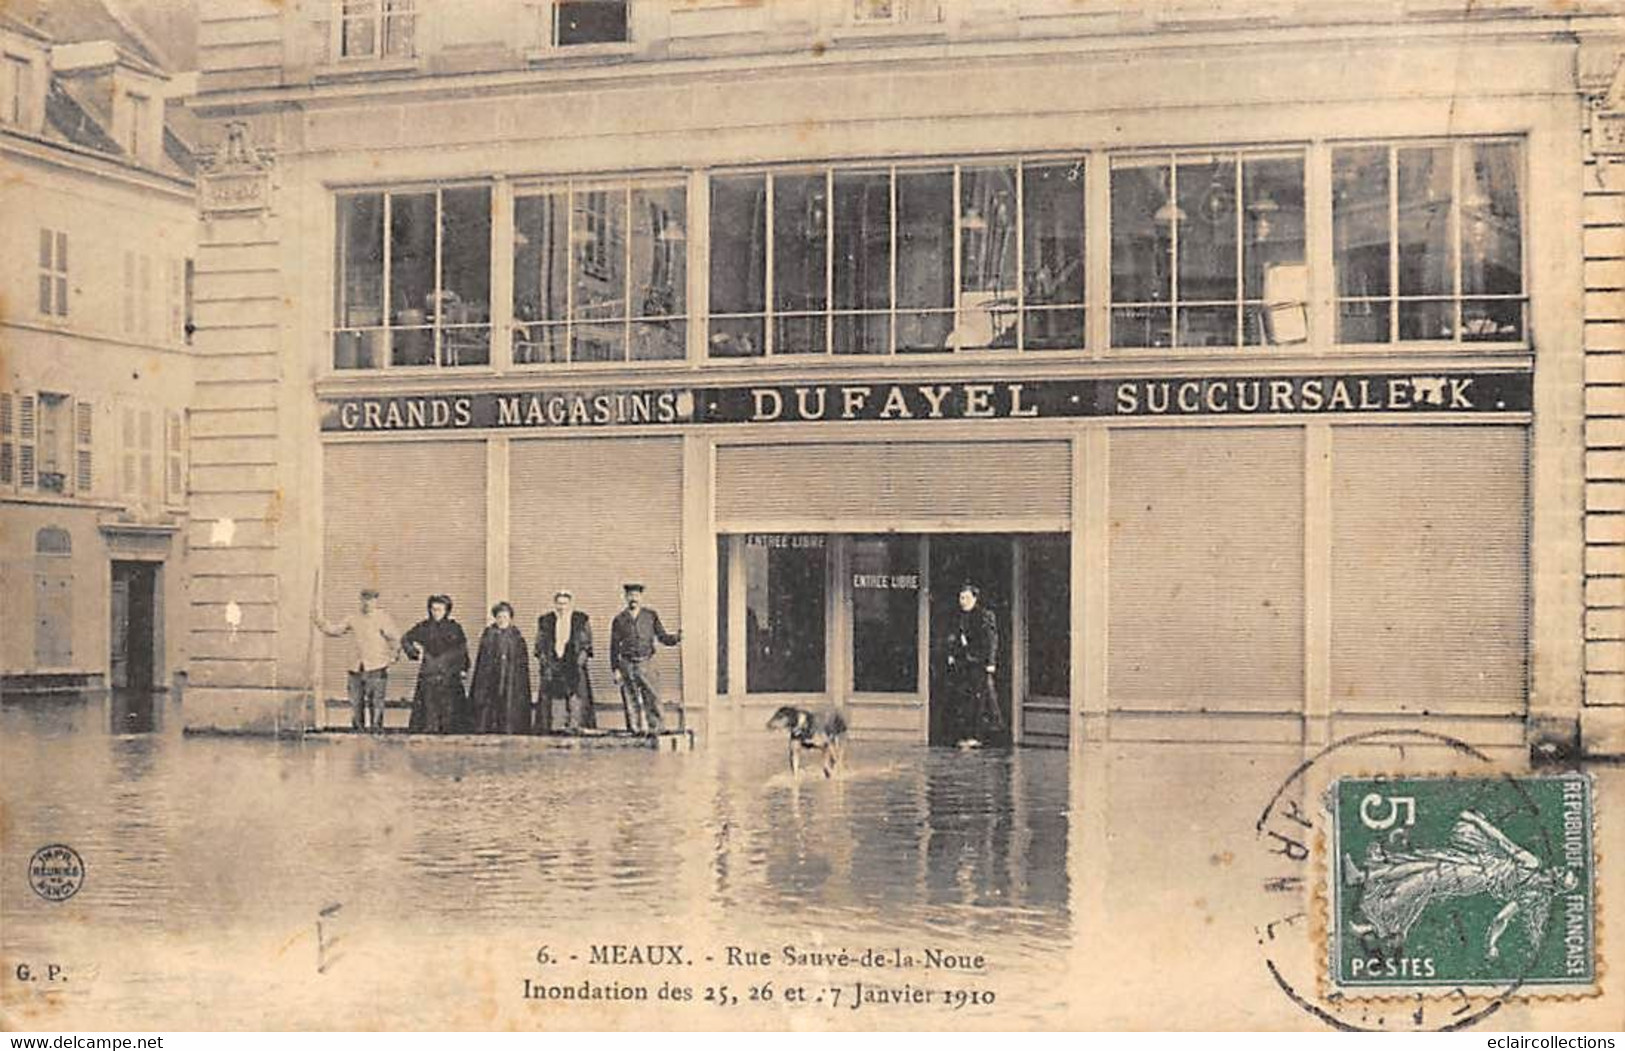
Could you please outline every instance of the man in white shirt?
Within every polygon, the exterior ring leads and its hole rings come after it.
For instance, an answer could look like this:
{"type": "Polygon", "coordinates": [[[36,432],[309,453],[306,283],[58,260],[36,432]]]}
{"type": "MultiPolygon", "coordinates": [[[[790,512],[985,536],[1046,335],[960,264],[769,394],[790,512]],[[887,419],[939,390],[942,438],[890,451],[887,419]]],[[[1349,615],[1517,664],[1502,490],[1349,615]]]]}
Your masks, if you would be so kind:
{"type": "Polygon", "coordinates": [[[383,730],[388,669],[399,649],[400,631],[389,614],[380,608],[378,590],[367,587],[360,592],[360,611],[349,616],[340,624],[334,625],[313,610],[313,621],[319,630],[331,637],[351,635],[356,652],[347,675],[348,696],[352,709],[352,730],[361,731],[367,727],[366,711],[372,711],[371,725],[374,730],[383,730]]]}

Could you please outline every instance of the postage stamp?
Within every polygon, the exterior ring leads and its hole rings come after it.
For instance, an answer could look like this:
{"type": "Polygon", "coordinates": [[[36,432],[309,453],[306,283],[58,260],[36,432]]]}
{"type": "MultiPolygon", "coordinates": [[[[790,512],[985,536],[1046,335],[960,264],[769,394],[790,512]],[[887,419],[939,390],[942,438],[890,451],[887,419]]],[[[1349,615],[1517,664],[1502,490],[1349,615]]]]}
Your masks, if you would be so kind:
{"type": "Polygon", "coordinates": [[[1585,775],[1461,778],[1338,778],[1329,789],[1331,811],[1329,985],[1345,995],[1516,989],[1518,995],[1584,993],[1598,980],[1597,922],[1592,781],[1585,775]]]}

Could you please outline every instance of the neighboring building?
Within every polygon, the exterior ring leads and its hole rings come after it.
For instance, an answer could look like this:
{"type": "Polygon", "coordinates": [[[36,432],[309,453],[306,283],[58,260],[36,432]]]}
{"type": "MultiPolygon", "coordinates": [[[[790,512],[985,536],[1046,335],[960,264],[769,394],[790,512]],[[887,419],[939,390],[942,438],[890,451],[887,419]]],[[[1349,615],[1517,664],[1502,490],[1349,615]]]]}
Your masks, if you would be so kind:
{"type": "MultiPolygon", "coordinates": [[[[623,579],[639,579],[684,643],[660,656],[668,690],[709,733],[753,728],[786,701],[845,705],[858,734],[931,740],[936,647],[961,580],[977,581],[1006,628],[1000,674],[1022,743],[1065,745],[1086,734],[1118,739],[1312,741],[1401,724],[1489,743],[1619,752],[1625,744],[1622,409],[1622,19],[1615,4],[1438,0],[1156,0],[908,0],[228,2],[208,4],[199,33],[200,114],[218,156],[203,189],[194,511],[221,541],[196,549],[189,722],[239,726],[335,719],[304,695],[342,696],[343,647],[312,644],[311,599],[337,613],[368,583],[406,620],[430,592],[450,592],[472,626],[496,598],[514,601],[526,630],[562,585],[606,634],[623,579]]],[[[599,702],[612,701],[600,642],[599,702]]]]}
{"type": "Polygon", "coordinates": [[[190,292],[197,239],[191,154],[171,119],[178,86],[139,39],[103,10],[97,19],[78,0],[26,21],[18,4],[0,16],[4,74],[0,84],[0,241],[11,247],[2,260],[5,310],[0,318],[0,591],[8,596],[7,629],[0,644],[0,683],[7,693],[101,687],[167,688],[186,667],[187,408],[192,395],[190,292]]]}

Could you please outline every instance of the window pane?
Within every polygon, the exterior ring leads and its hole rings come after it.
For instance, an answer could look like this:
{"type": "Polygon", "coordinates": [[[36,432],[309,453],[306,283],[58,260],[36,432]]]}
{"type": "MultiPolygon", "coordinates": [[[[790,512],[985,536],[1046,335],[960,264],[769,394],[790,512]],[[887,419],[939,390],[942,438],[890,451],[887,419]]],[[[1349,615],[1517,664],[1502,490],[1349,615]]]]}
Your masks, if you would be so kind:
{"type": "Polygon", "coordinates": [[[1462,263],[1462,291],[1467,294],[1518,295],[1522,293],[1521,234],[1521,159],[1518,147],[1508,142],[1466,145],[1461,205],[1462,263]]]}
{"type": "Polygon", "coordinates": [[[1016,256],[1017,218],[1014,168],[965,169],[961,171],[960,196],[961,290],[957,336],[960,347],[1013,347],[1015,343],[1018,268],[1016,256]]]}
{"type": "Polygon", "coordinates": [[[858,536],[851,539],[853,681],[856,692],[911,693],[918,688],[919,540],[914,536],[867,537],[858,536]]]}
{"type": "MultiPolygon", "coordinates": [[[[1388,147],[1365,147],[1333,151],[1333,211],[1334,261],[1338,296],[1345,299],[1388,298],[1390,291],[1390,249],[1391,245],[1389,155],[1388,147]]],[[[1356,302],[1340,306],[1337,338],[1341,342],[1387,342],[1390,337],[1388,306],[1384,303],[1356,302]]]]}
{"type": "Polygon", "coordinates": [[[1070,546],[1067,537],[1035,537],[1027,541],[1025,575],[1028,689],[1029,695],[1057,698],[1070,697],[1070,593],[1070,546]]]}
{"type": "Polygon", "coordinates": [[[1449,300],[1402,301],[1398,305],[1399,339],[1404,340],[1447,340],[1453,337],[1455,325],[1455,304],[1449,300]]]}
{"type": "Polygon", "coordinates": [[[834,277],[836,310],[885,310],[890,306],[891,260],[890,174],[883,172],[837,172],[834,177],[835,191],[835,262],[834,277]]]}
{"type": "Polygon", "coordinates": [[[441,326],[442,362],[447,365],[483,365],[489,362],[491,220],[490,191],[485,187],[446,189],[442,195],[441,286],[438,321],[441,326]]]}
{"type": "Polygon", "coordinates": [[[1172,229],[1180,215],[1178,207],[1171,197],[1171,172],[1167,165],[1139,164],[1114,168],[1111,174],[1111,244],[1112,302],[1124,303],[1168,301],[1171,297],[1171,271],[1172,229]]]}
{"type": "Polygon", "coordinates": [[[1400,148],[1397,152],[1399,262],[1398,291],[1400,296],[1452,294],[1452,262],[1450,242],[1451,172],[1451,151],[1449,147],[1400,148]]]}
{"type": "Polygon", "coordinates": [[[773,228],[774,258],[774,310],[787,313],[821,311],[827,309],[828,212],[825,175],[778,175],[774,181],[773,228]]]}
{"type": "Polygon", "coordinates": [[[1177,308],[1178,332],[1178,342],[1179,346],[1202,347],[1221,347],[1238,345],[1238,308],[1233,305],[1210,305],[1190,307],[1181,305],[1177,308]]]}
{"type": "Polygon", "coordinates": [[[686,322],[680,318],[633,321],[631,325],[631,359],[636,360],[677,360],[686,356],[686,322]]]}
{"type": "Polygon", "coordinates": [[[491,233],[490,192],[486,187],[447,190],[443,192],[442,272],[441,287],[447,310],[443,323],[454,324],[482,323],[490,320],[490,273],[491,233]]]}
{"type": "Polygon", "coordinates": [[[567,249],[568,229],[564,191],[520,197],[515,201],[514,276],[514,313],[517,321],[561,321],[566,319],[567,299],[567,249]]]}
{"type": "Polygon", "coordinates": [[[1164,306],[1137,306],[1133,307],[1117,307],[1112,310],[1112,345],[1122,347],[1166,347],[1171,345],[1172,321],[1172,308],[1164,306]]]}
{"type": "Polygon", "coordinates": [[[580,362],[603,362],[624,360],[626,351],[626,324],[619,320],[604,322],[576,322],[571,328],[571,351],[570,360],[580,362]]]}
{"type": "Polygon", "coordinates": [[[827,316],[823,314],[809,315],[777,315],[774,320],[774,354],[795,354],[824,353],[826,349],[827,316]]]}
{"type": "Polygon", "coordinates": [[[413,13],[414,0],[383,0],[384,20],[384,55],[391,57],[410,57],[413,53],[414,22],[413,13]]]}
{"type": "Polygon", "coordinates": [[[1181,302],[1224,301],[1237,299],[1237,223],[1236,166],[1234,160],[1223,159],[1205,163],[1177,163],[1175,175],[1179,208],[1185,214],[1179,225],[1178,254],[1178,298],[1181,302]]]}
{"type": "Polygon", "coordinates": [[[884,354],[888,352],[889,342],[889,315],[878,313],[856,315],[842,314],[834,317],[834,351],[841,354],[884,354]]]}
{"type": "Polygon", "coordinates": [[[1084,244],[1084,169],[1082,159],[1072,163],[1026,166],[1023,170],[1023,262],[1025,303],[1030,307],[1045,307],[1055,304],[1076,304],[1078,310],[1030,309],[1024,317],[1023,345],[1030,349],[1081,348],[1084,342],[1082,305],[1085,291],[1084,244]]]}
{"type": "Polygon", "coordinates": [[[634,189],[632,193],[633,226],[632,267],[633,317],[674,317],[686,314],[686,189],[681,186],[634,189]]]}
{"type": "Polygon", "coordinates": [[[1523,339],[1523,313],[1524,301],[1520,299],[1493,299],[1489,300],[1467,300],[1462,303],[1462,338],[1467,341],[1517,341],[1523,339]]]}
{"type": "Polygon", "coordinates": [[[622,318],[626,316],[625,244],[626,202],[624,192],[617,190],[575,191],[571,196],[574,211],[572,232],[574,283],[573,320],[622,318]]]}
{"type": "Polygon", "coordinates": [[[557,0],[557,44],[565,45],[627,41],[627,5],[625,0],[557,0]]]}
{"type": "Polygon", "coordinates": [[[906,171],[897,173],[897,233],[898,237],[897,296],[899,309],[951,309],[953,305],[953,254],[954,236],[953,173],[949,170],[939,171],[906,171]]]}
{"type": "Polygon", "coordinates": [[[1244,341],[1250,344],[1300,343],[1308,338],[1307,323],[1308,276],[1305,260],[1304,171],[1301,157],[1243,160],[1243,296],[1249,300],[1263,300],[1262,305],[1249,307],[1244,314],[1244,341]]]}
{"type": "Polygon", "coordinates": [[[435,283],[435,195],[431,193],[391,195],[390,204],[390,322],[395,327],[408,330],[395,333],[392,342],[392,362],[397,365],[428,365],[434,362],[432,331],[427,328],[435,283]]]}
{"type": "Polygon", "coordinates": [[[822,693],[825,689],[825,636],[826,550],[823,536],[775,535],[747,537],[743,550],[746,596],[747,691],[753,693],[792,692],[822,693]]]}
{"type": "MultiPolygon", "coordinates": [[[[765,310],[766,215],[766,176],[715,177],[711,182],[709,296],[712,315],[759,314],[765,310]]],[[[714,318],[711,323],[708,344],[709,355],[717,357],[750,357],[765,353],[763,325],[760,320],[729,320],[714,318]]]]}
{"type": "Polygon", "coordinates": [[[342,5],[341,32],[341,56],[346,57],[372,57],[376,50],[376,23],[373,13],[377,7],[376,0],[344,0],[342,5]]]}

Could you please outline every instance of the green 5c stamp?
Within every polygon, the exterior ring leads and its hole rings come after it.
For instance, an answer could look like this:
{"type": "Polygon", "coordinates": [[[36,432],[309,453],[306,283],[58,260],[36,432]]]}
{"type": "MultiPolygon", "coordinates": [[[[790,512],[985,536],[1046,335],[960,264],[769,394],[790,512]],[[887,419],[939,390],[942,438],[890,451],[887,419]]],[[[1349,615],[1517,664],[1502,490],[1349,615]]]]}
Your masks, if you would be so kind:
{"type": "Polygon", "coordinates": [[[1585,993],[1597,980],[1592,783],[1583,774],[1551,777],[1338,779],[1330,789],[1334,841],[1330,850],[1332,924],[1329,961],[1331,985],[1345,994],[1407,994],[1434,987],[1441,991],[1514,990],[1519,994],[1585,993]]]}

